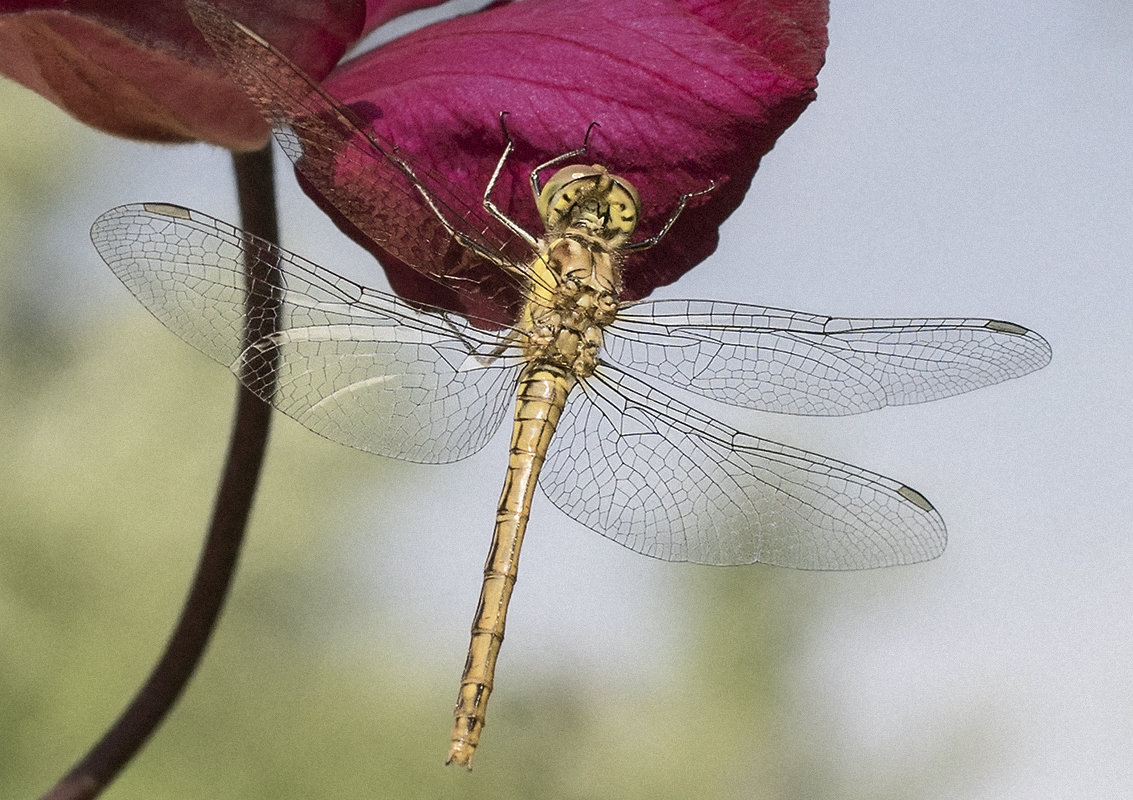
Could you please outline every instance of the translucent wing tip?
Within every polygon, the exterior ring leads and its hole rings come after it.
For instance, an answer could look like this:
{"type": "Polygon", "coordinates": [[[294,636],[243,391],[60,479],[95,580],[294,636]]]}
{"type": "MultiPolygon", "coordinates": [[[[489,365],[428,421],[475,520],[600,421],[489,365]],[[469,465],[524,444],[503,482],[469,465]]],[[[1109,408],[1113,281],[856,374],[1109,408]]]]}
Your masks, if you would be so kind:
{"type": "Polygon", "coordinates": [[[1001,320],[989,320],[984,324],[986,328],[993,331],[1027,338],[1045,344],[1049,351],[1049,344],[1045,338],[1033,330],[1009,321],[1001,320]]]}
{"type": "MultiPolygon", "coordinates": [[[[239,56],[240,49],[246,47],[249,42],[266,53],[290,65],[290,60],[265,39],[225,11],[200,0],[188,0],[186,5],[194,24],[221,60],[227,63],[230,69],[239,56]]],[[[292,65],[297,72],[303,72],[292,65]]]]}
{"type": "Polygon", "coordinates": [[[1032,347],[1032,358],[1025,364],[1026,370],[1019,375],[1040,369],[1050,362],[1052,355],[1052,349],[1048,341],[1042,336],[1033,330],[1009,321],[1001,320],[989,320],[984,323],[984,328],[992,332],[1015,336],[1027,340],[1032,347]]]}
{"type": "Polygon", "coordinates": [[[237,27],[258,40],[262,41],[259,37],[227,13],[219,8],[202,0],[187,0],[186,8],[195,25],[207,38],[220,32],[226,27],[237,27]]]}

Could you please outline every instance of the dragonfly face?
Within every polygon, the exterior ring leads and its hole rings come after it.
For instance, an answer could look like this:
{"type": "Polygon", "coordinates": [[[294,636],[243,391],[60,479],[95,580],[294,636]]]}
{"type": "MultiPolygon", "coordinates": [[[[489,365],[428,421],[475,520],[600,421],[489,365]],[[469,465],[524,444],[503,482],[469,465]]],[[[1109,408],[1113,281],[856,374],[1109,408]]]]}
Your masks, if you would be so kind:
{"type": "Polygon", "coordinates": [[[618,248],[627,243],[637,227],[641,213],[641,203],[636,189],[625,179],[612,175],[602,165],[580,166],[564,167],[553,175],[538,196],[537,205],[540,214],[549,232],[555,233],[578,229],[607,242],[611,248],[618,248]]]}
{"type": "MultiPolygon", "coordinates": [[[[1048,363],[1051,349],[1042,337],[1017,324],[978,318],[869,319],[840,318],[723,301],[672,300],[619,305],[622,260],[656,241],[630,242],[642,209],[635,189],[600,166],[566,166],[533,193],[549,232],[539,241],[494,209],[487,189],[482,204],[461,203],[383,139],[357,126],[352,115],[258,36],[213,8],[191,1],[193,17],[227,66],[268,118],[295,164],[353,224],[423,274],[454,289],[478,286],[443,259],[455,241],[473,258],[493,264],[524,296],[523,312],[502,332],[364,286],[198,212],[163,204],[123,206],[103,214],[92,227],[93,241],[110,268],[155,316],[185,340],[229,368],[266,400],[313,431],[349,446],[397,458],[432,463],[461,459],[480,449],[501,425],[514,398],[508,468],[454,719],[449,761],[470,766],[482,727],[535,484],[566,514],[630,549],[659,559],[716,564],[766,563],[805,569],[858,569],[912,563],[938,557],[947,541],[942,519],[924,495],[883,475],[736,430],[668,394],[665,385],[747,409],[833,416],[937,399],[1024,375],[1048,363]],[[280,329],[258,341],[245,341],[247,308],[260,301],[280,304],[280,329]],[[412,202],[421,237],[399,237],[397,210],[412,202]],[[267,353],[274,389],[250,380],[247,364],[267,353]],[[332,179],[343,161],[368,167],[354,183],[332,179]],[[536,254],[528,262],[508,256],[517,240],[536,254]],[[248,264],[269,277],[248,283],[248,264]]],[[[581,154],[586,148],[551,159],[544,168],[581,154]]]]}

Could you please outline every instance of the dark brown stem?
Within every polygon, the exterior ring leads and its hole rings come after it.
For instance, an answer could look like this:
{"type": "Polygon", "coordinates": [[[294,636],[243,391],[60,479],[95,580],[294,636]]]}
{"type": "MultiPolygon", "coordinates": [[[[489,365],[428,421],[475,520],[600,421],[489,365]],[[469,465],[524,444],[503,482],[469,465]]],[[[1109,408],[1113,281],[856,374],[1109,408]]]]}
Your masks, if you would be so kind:
{"type": "MultiPolygon", "coordinates": [[[[196,573],[180,617],[161,658],[136,696],[109,730],[60,782],[43,796],[44,800],[77,800],[97,797],[146,743],[183,692],[201,658],[217,622],[237,565],[247,521],[253,502],[269,431],[270,407],[246,389],[240,387],[225,467],[218,487],[213,514],[196,573]]],[[[247,154],[233,154],[243,228],[269,241],[279,241],[270,148],[247,154]]],[[[257,308],[249,307],[249,324],[260,328],[247,331],[248,338],[260,335],[278,319],[272,298],[265,300],[249,292],[249,303],[260,304],[257,308]]],[[[248,264],[250,280],[256,280],[256,264],[248,264]]]]}

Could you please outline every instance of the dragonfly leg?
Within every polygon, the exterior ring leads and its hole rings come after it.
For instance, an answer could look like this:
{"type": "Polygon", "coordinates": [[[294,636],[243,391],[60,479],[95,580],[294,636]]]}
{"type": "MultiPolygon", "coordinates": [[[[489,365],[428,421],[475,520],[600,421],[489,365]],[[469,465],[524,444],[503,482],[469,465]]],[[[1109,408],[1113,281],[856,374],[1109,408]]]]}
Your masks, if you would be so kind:
{"type": "Polygon", "coordinates": [[[530,175],[530,180],[534,197],[537,202],[542,192],[538,182],[538,174],[545,169],[581,155],[585,155],[588,151],[591,133],[596,128],[601,126],[595,121],[590,123],[585,134],[583,143],[581,147],[554,157],[533,169],[530,175]]]}
{"type": "Polygon", "coordinates": [[[533,249],[538,247],[538,240],[505,214],[491,199],[491,194],[496,184],[508,157],[514,149],[514,142],[507,129],[505,119],[508,112],[500,112],[499,118],[501,129],[505,138],[506,144],[485,190],[483,197],[483,206],[489,213],[530,245],[533,249]]]}
{"type": "MultiPolygon", "coordinates": [[[[514,142],[506,126],[505,118],[508,112],[500,112],[499,118],[501,129],[506,141],[506,145],[484,193],[483,205],[490,214],[526,241],[533,247],[537,247],[537,240],[500,210],[491,199],[490,196],[507,159],[514,149],[514,142]]],[[[592,122],[588,127],[581,147],[559,155],[535,167],[530,174],[530,180],[534,196],[537,204],[541,193],[541,188],[538,183],[538,174],[544,169],[584,154],[588,151],[590,136],[595,127],[599,127],[598,122],[592,122]]]]}
{"type": "Polygon", "coordinates": [[[507,270],[511,270],[514,266],[498,254],[481,246],[474,240],[455,228],[446,217],[415,173],[411,165],[398,155],[395,148],[388,156],[406,176],[449,235],[453,237],[459,244],[487,261],[507,270]]]}
{"type": "Polygon", "coordinates": [[[505,147],[499,159],[491,177],[485,189],[482,202],[484,207],[489,213],[530,245],[533,249],[538,247],[538,240],[512,220],[495,205],[490,196],[496,184],[508,157],[514,149],[514,143],[504,121],[508,111],[500,112],[499,119],[501,128],[506,141],[505,147]]]}
{"type": "Polygon", "coordinates": [[[676,209],[657,234],[639,242],[626,244],[622,249],[626,251],[639,251],[648,249],[656,245],[669,231],[685,208],[689,200],[707,194],[715,189],[716,184],[713,180],[707,188],[695,192],[683,194],[679,200],[676,209]]]}

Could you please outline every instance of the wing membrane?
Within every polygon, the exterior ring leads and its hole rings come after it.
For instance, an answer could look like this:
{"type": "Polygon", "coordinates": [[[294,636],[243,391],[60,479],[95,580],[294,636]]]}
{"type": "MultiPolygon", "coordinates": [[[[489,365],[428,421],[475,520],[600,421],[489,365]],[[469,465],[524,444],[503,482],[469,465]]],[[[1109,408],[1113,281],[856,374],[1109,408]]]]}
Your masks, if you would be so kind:
{"type": "Polygon", "coordinates": [[[313,431],[342,444],[396,458],[433,463],[457,460],[477,451],[501,424],[517,372],[516,360],[500,344],[507,341],[449,315],[419,311],[395,297],[369,289],[204,214],[172,205],[125,205],[103,214],[92,227],[92,239],[104,261],[148,310],[182,339],[229,368],[260,396],[313,431]],[[279,332],[245,344],[247,286],[243,259],[250,253],[268,279],[252,287],[257,296],[282,298],[279,332]],[[274,370],[274,393],[262,379],[265,369],[274,370]]]}
{"type": "Polygon", "coordinates": [[[1011,323],[984,319],[863,319],[837,318],[757,306],[715,301],[671,300],[636,304],[626,308],[606,331],[605,348],[612,362],[723,402],[759,410],[810,415],[854,414],[887,406],[924,402],[958,394],[1027,374],[1050,362],[1050,345],[1035,332],[1011,323]]]}
{"type": "Polygon", "coordinates": [[[621,372],[604,367],[572,393],[553,439],[540,480],[544,493],[569,516],[634,551],[665,560],[723,565],[759,562],[803,569],[847,570],[912,563],[938,557],[947,543],[944,522],[928,501],[916,491],[886,477],[831,459],[745,434],[716,421],[621,372]]]}
{"type": "Polygon", "coordinates": [[[475,286],[480,297],[501,295],[513,280],[505,271],[487,267],[487,262],[523,260],[531,255],[511,234],[504,233],[482,206],[452,193],[449,181],[432,177],[422,166],[410,166],[404,154],[366,125],[351,110],[329,94],[274,47],[223,12],[201,3],[188,4],[194,20],[230,73],[273,127],[277,140],[304,178],[358,230],[398,260],[460,294],[475,286]],[[440,216],[465,240],[458,244],[440,216]],[[423,191],[435,207],[428,207],[423,191]]]}

